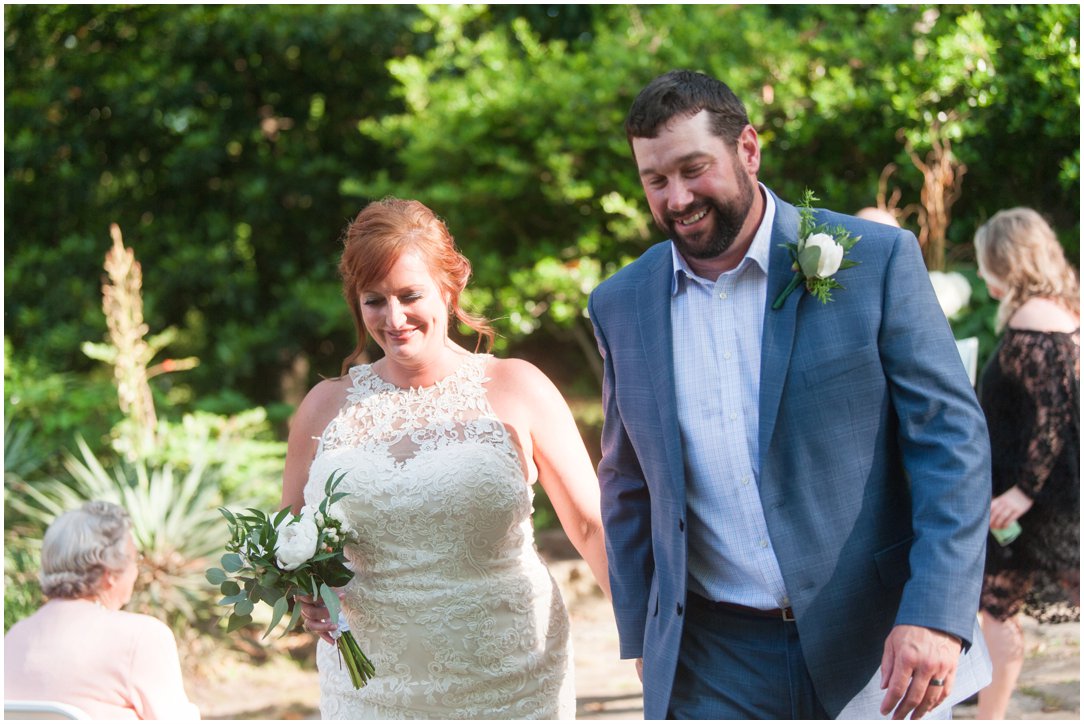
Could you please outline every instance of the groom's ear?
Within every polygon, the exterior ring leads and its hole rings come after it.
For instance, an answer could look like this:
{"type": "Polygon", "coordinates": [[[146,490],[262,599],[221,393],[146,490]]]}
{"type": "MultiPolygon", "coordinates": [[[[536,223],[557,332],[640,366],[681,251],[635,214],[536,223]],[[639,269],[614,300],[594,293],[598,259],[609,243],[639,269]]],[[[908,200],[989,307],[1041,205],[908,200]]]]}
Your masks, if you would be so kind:
{"type": "Polygon", "coordinates": [[[755,177],[759,172],[761,158],[758,134],[752,125],[746,124],[739,136],[736,147],[737,159],[750,175],[755,177]]]}

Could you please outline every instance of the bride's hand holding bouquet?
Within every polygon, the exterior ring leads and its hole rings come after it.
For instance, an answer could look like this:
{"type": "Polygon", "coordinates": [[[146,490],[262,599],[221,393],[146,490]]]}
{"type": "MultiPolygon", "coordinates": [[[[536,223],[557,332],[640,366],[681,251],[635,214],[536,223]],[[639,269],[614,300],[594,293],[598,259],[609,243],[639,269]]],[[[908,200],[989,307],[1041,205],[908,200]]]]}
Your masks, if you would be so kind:
{"type": "MultiPolygon", "coordinates": [[[[354,575],[345,564],[344,545],[356,535],[346,523],[338,503],[347,494],[334,492],[344,476],[332,474],[325,483],[325,498],[314,508],[305,505],[298,516],[285,508],[273,516],[251,508],[244,513],[234,513],[224,508],[218,508],[228,522],[231,537],[221,561],[221,568],[211,568],[206,573],[207,581],[220,588],[223,597],[219,603],[233,607],[227,627],[228,633],[253,623],[252,612],[257,603],[263,602],[272,607],[272,618],[263,636],[268,635],[290,610],[291,599],[295,601],[286,630],[292,630],[301,616],[302,606],[322,600],[331,621],[339,620],[341,608],[335,589],[349,582],[354,575]]],[[[362,688],[374,672],[372,664],[361,650],[350,631],[340,623],[337,633],[332,635],[355,688],[362,688]]]]}

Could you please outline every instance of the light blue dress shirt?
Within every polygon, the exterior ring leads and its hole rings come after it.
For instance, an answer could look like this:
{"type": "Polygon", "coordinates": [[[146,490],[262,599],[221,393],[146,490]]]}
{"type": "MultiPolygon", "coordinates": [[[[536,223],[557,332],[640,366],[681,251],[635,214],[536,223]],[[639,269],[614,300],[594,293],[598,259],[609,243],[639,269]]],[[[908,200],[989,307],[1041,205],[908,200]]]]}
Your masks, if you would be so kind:
{"type": "Polygon", "coordinates": [[[775,212],[774,198],[760,185],[766,203],[764,216],[747,254],[735,269],[723,274],[714,282],[694,274],[676,248],[672,246],[674,268],[671,309],[678,414],[685,461],[690,589],[706,598],[765,609],[789,606],[781,571],[770,540],[758,488],[759,377],[771,234],[775,212]]]}

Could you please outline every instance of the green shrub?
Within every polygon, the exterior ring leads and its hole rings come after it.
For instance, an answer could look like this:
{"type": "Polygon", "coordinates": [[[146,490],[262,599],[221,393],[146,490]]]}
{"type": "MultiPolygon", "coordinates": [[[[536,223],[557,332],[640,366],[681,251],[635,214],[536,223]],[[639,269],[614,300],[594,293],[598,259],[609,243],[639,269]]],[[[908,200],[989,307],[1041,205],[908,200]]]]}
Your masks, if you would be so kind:
{"type": "MultiPolygon", "coordinates": [[[[4,337],[4,392],[5,418],[19,420],[29,431],[23,445],[31,450],[46,471],[55,474],[61,471],[62,460],[56,451],[72,447],[77,433],[96,447],[109,439],[111,428],[123,417],[116,405],[116,391],[108,371],[104,370],[94,373],[57,372],[38,359],[24,357],[14,351],[10,338],[4,337]]],[[[5,470],[12,468],[5,459],[5,470]]]]}
{"type": "Polygon", "coordinates": [[[6,533],[4,543],[4,629],[5,633],[17,622],[33,613],[44,602],[37,576],[39,570],[40,552],[38,548],[38,542],[12,533],[6,533]]]}
{"type": "Polygon", "coordinates": [[[160,419],[158,429],[159,445],[147,458],[155,466],[170,466],[178,470],[187,470],[193,460],[201,460],[214,469],[219,480],[222,500],[232,508],[240,504],[266,509],[278,507],[281,496],[282,471],[286,444],[275,439],[264,408],[255,408],[233,415],[221,415],[204,412],[186,413],[178,423],[160,419]]]}

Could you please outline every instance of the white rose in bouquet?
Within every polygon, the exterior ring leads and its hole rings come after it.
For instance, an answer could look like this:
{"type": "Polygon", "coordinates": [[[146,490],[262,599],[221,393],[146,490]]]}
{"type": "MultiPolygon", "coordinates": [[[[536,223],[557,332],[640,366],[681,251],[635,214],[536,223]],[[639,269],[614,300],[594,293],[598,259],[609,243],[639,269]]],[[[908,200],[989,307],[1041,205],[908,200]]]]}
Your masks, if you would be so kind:
{"type": "Polygon", "coordinates": [[[966,277],[958,272],[950,272],[930,271],[929,276],[939,303],[946,317],[950,319],[957,315],[969,303],[971,295],[971,287],[966,277]]]}
{"type": "Polygon", "coordinates": [[[339,532],[345,535],[349,535],[355,532],[353,528],[350,524],[340,501],[336,501],[328,506],[328,517],[334,520],[338,527],[339,532]]]}
{"type": "MultiPolygon", "coordinates": [[[[271,620],[264,635],[268,635],[286,615],[291,614],[285,632],[295,629],[301,615],[301,606],[290,606],[290,599],[300,594],[323,601],[332,618],[341,618],[341,609],[335,589],[346,585],[354,575],[347,565],[343,548],[347,537],[333,519],[330,507],[348,495],[336,490],[345,474],[332,473],[324,485],[324,498],[317,506],[303,506],[300,517],[283,508],[272,515],[252,508],[238,515],[225,508],[218,508],[229,525],[230,537],[221,560],[221,568],[213,567],[206,570],[206,581],[219,588],[223,597],[220,603],[234,608],[227,625],[227,632],[235,631],[253,624],[253,609],[258,604],[271,605],[271,620]],[[264,542],[270,542],[271,551],[265,551],[264,542]]],[[[358,644],[352,633],[342,625],[335,643],[341,662],[348,670],[354,689],[362,688],[375,675],[375,668],[358,644]]]]}
{"type": "Polygon", "coordinates": [[[807,278],[826,278],[834,274],[839,270],[844,254],[844,249],[831,235],[824,233],[816,233],[807,238],[799,251],[799,257],[803,272],[807,278]],[[815,268],[811,264],[803,263],[801,251],[810,248],[818,248],[820,253],[815,268]]]}
{"type": "Polygon", "coordinates": [[[293,570],[308,561],[315,555],[319,537],[319,531],[314,518],[311,514],[306,516],[303,511],[302,516],[296,521],[287,524],[279,530],[275,548],[276,558],[280,567],[285,570],[293,570]]]}

